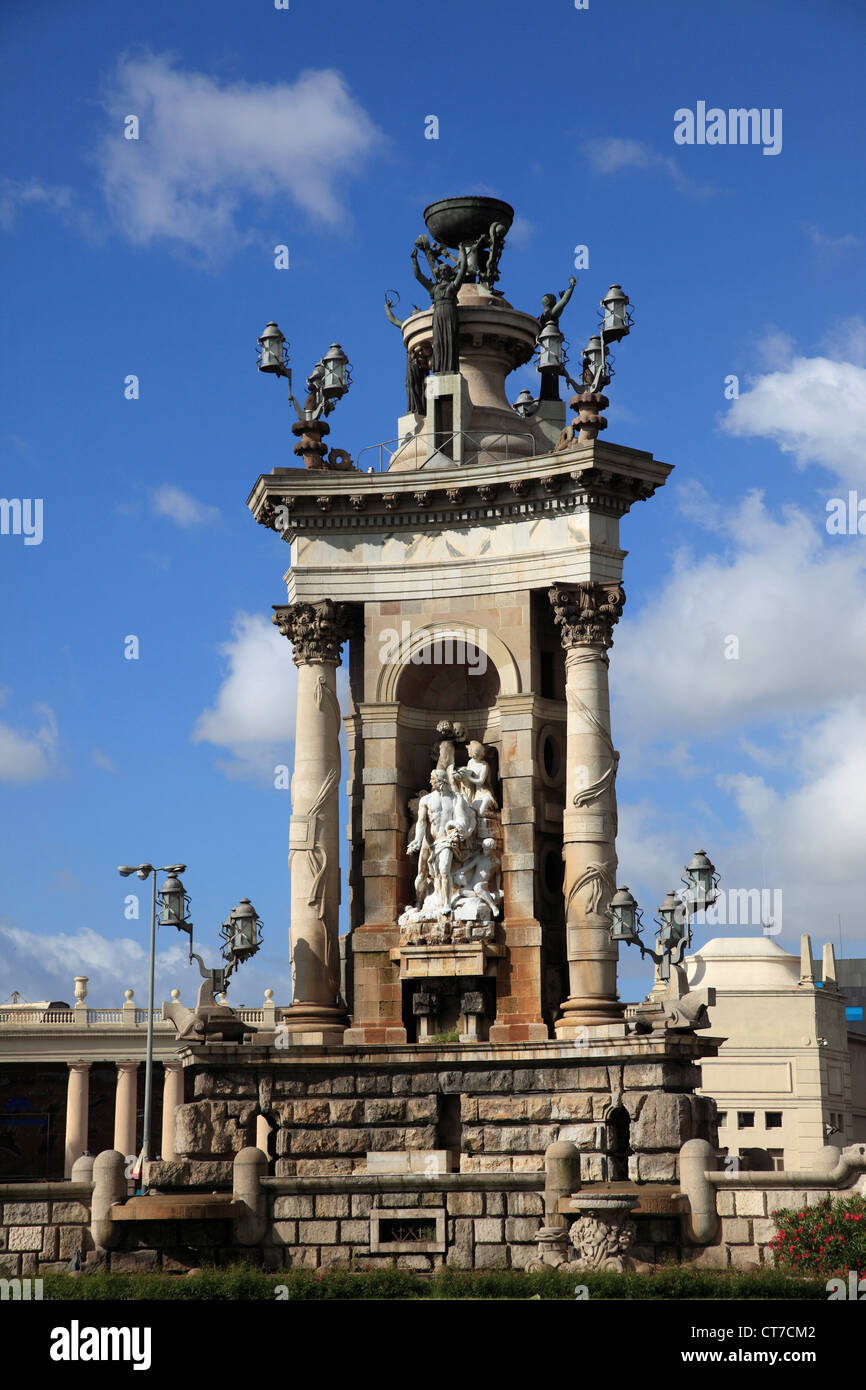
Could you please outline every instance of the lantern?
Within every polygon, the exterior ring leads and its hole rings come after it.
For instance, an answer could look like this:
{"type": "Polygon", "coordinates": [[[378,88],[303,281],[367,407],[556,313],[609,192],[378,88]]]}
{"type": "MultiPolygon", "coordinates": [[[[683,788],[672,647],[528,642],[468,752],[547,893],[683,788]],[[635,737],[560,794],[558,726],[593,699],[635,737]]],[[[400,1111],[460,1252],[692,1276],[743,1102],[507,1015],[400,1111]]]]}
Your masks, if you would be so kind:
{"type": "Polygon", "coordinates": [[[223,950],[224,957],[235,964],[243,961],[257,953],[261,944],[261,923],[249,899],[244,898],[231,912],[221,931],[225,944],[223,950]]]}
{"type": "Polygon", "coordinates": [[[593,335],[589,340],[583,354],[583,383],[587,389],[595,392],[600,390],[610,382],[610,376],[607,369],[607,360],[605,347],[601,335],[593,335]]]}
{"type": "Polygon", "coordinates": [[[685,927],[686,907],[676,890],[671,890],[667,894],[661,906],[658,910],[658,920],[660,927],[659,938],[663,946],[676,947],[685,935],[685,927]]]}
{"type": "Polygon", "coordinates": [[[288,376],[287,364],[289,359],[287,343],[276,322],[269,322],[258,340],[259,349],[258,360],[258,369],[263,372],[280,376],[288,376]]]}
{"type": "Polygon", "coordinates": [[[640,920],[641,914],[636,901],[628,888],[624,886],[618,889],[610,904],[611,925],[610,936],[612,941],[622,941],[629,944],[637,943],[640,931],[640,920]]]}
{"type": "Polygon", "coordinates": [[[323,358],[321,364],[324,370],[321,389],[325,399],[339,399],[348,391],[350,382],[348,374],[349,365],[348,358],[339,344],[333,343],[323,358]]]}
{"type": "Polygon", "coordinates": [[[600,303],[604,312],[601,325],[603,340],[618,342],[629,333],[633,322],[628,306],[630,301],[618,284],[613,284],[600,303]]]}
{"type": "Polygon", "coordinates": [[[179,930],[192,934],[192,925],[187,919],[190,900],[184,889],[183,884],[175,872],[169,872],[158,894],[161,907],[159,924],[163,926],[174,926],[179,930]]]}
{"type": "Polygon", "coordinates": [[[562,366],[563,356],[563,337],[554,322],[548,322],[541,331],[537,340],[539,355],[537,370],[558,369],[562,366]]]}
{"type": "Polygon", "coordinates": [[[716,889],[719,881],[715,868],[705,851],[699,849],[694,854],[685,869],[685,876],[682,881],[686,886],[689,899],[697,911],[714,904],[717,897],[716,889]]]}
{"type": "Polygon", "coordinates": [[[522,418],[526,418],[533,414],[537,406],[537,402],[528,389],[524,388],[520,393],[514,403],[514,409],[522,418]]]}

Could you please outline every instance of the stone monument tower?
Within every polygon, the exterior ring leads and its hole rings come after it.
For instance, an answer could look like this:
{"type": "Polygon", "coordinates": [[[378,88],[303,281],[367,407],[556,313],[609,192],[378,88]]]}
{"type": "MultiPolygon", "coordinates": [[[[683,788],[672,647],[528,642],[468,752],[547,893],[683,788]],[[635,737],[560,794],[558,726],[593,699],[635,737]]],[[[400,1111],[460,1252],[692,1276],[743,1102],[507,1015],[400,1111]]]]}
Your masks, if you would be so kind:
{"type": "Polygon", "coordinates": [[[539,315],[514,308],[498,287],[500,259],[514,210],[497,199],[464,196],[431,204],[411,256],[411,269],[432,300],[400,322],[407,367],[407,409],[390,444],[361,451],[354,467],[329,468],[320,450],[303,453],[306,469],[277,467],[258,479],[248,503],[257,520],[278,530],[290,547],[286,598],[273,615],[298,665],[298,702],[290,838],[293,1001],[286,1023],[298,1043],[403,1044],[445,1035],[469,1042],[515,1043],[625,1034],[608,908],[616,886],[616,753],[610,729],[608,667],[615,626],[624,606],[619,519],[664,483],[671,469],[647,453],[598,441],[604,399],[588,348],[581,383],[572,382],[562,362],[558,319],[575,283],[560,298],[539,294],[539,315]],[[341,983],[338,917],[340,904],[339,783],[344,776],[349,795],[348,868],[350,928],[341,983]],[[531,359],[539,348],[540,399],[516,408],[505,394],[508,374],[531,359]],[[348,766],[341,770],[336,669],[348,665],[348,766]],[[564,377],[575,389],[576,420],[568,426],[558,384],[564,377]]]}

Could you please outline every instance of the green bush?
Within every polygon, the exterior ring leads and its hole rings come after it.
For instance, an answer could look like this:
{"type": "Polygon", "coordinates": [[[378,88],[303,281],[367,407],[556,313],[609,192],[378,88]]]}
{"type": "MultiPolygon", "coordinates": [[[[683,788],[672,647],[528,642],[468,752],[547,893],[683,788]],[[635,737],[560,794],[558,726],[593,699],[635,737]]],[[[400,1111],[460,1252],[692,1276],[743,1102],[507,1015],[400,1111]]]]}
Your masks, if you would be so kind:
{"type": "Polygon", "coordinates": [[[672,1265],[651,1274],[596,1273],[578,1276],[553,1269],[535,1273],[503,1270],[477,1271],[441,1270],[429,1275],[399,1269],[394,1265],[382,1268],[310,1270],[303,1268],[268,1273],[253,1267],[238,1265],[221,1268],[205,1268],[191,1277],[155,1271],[137,1274],[113,1273],[103,1270],[79,1274],[49,1274],[44,1277],[44,1295],[49,1300],[172,1300],[205,1301],[212,1300],[275,1301],[279,1286],[286,1291],[279,1296],[292,1301],[517,1300],[535,1299],[575,1301],[577,1285],[585,1286],[590,1300],[749,1300],[826,1298],[824,1280],[795,1277],[781,1270],[739,1271],[698,1270],[688,1265],[672,1265]]]}
{"type": "Polygon", "coordinates": [[[845,1273],[849,1270],[866,1271],[866,1198],[857,1192],[846,1197],[833,1199],[829,1195],[818,1204],[801,1209],[781,1209],[774,1214],[778,1232],[771,1243],[779,1270],[805,1275],[826,1277],[845,1273]]]}

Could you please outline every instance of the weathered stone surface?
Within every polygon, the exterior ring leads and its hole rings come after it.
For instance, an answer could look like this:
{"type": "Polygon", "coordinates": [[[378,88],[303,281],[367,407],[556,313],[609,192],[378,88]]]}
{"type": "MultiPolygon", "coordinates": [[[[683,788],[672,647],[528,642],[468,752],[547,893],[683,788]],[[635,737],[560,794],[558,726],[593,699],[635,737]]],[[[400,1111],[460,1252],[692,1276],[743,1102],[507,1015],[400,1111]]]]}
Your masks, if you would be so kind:
{"type": "Polygon", "coordinates": [[[330,1102],[323,1100],[297,1100],[292,1103],[292,1123],[297,1126],[316,1125],[325,1125],[332,1122],[330,1102]]]}
{"type": "Polygon", "coordinates": [[[511,1161],[514,1172],[540,1172],[544,1171],[544,1158],[542,1154],[536,1155],[515,1155],[511,1161]]]}
{"type": "Polygon", "coordinates": [[[513,1089],[513,1075],[512,1071],[496,1070],[475,1072],[464,1075],[465,1088],[468,1092],[477,1094],[494,1092],[498,1094],[510,1093],[513,1089]]]}
{"type": "Polygon", "coordinates": [[[284,1221],[275,1221],[272,1226],[272,1234],[275,1242],[282,1245],[293,1245],[297,1243],[298,1232],[297,1227],[298,1222],[291,1220],[284,1221]]]}
{"type": "Polygon", "coordinates": [[[329,1102],[330,1116],[330,1123],[338,1125],[354,1125],[362,1122],[364,1113],[364,1103],[359,1100],[337,1100],[329,1102]]]}
{"type": "Polygon", "coordinates": [[[435,1122],[438,1116],[438,1102],[435,1096],[424,1097],[424,1096],[410,1098],[406,1103],[406,1120],[410,1123],[422,1123],[435,1122]]]}
{"type": "Polygon", "coordinates": [[[751,1224],[748,1220],[735,1218],[726,1218],[722,1224],[722,1238],[728,1245],[747,1244],[751,1242],[751,1224]]]}
{"type": "Polygon", "coordinates": [[[725,1190],[719,1190],[716,1196],[716,1207],[717,1211],[720,1216],[734,1215],[735,1211],[735,1195],[733,1191],[725,1190]]]}
{"type": "Polygon", "coordinates": [[[426,1255],[403,1255],[397,1257],[397,1267],[400,1269],[422,1272],[430,1271],[433,1266],[431,1258],[426,1255]]]}
{"type": "Polygon", "coordinates": [[[284,1253],[284,1260],[287,1267],[304,1267],[317,1269],[319,1261],[319,1252],[317,1246],[297,1246],[293,1247],[286,1247],[284,1253]]]}
{"type": "Polygon", "coordinates": [[[660,1154],[640,1154],[638,1160],[638,1172],[640,1181],[673,1182],[677,1177],[678,1160],[674,1155],[660,1154]]]}
{"type": "Polygon", "coordinates": [[[53,1223],[81,1223],[88,1224],[90,1220],[90,1213],[88,1208],[82,1203],[75,1201],[68,1202],[64,1201],[54,1201],[51,1218],[53,1223]]]}
{"type": "Polygon", "coordinates": [[[208,1158],[217,1155],[231,1155],[254,1143],[255,1132],[255,1103],[248,1101],[225,1101],[199,1100],[180,1106],[177,1112],[176,1146],[181,1156],[208,1158]]]}
{"type": "Polygon", "coordinates": [[[634,1150],[645,1151],[679,1150],[682,1144],[689,1139],[700,1136],[700,1108],[695,1105],[696,1097],[679,1093],[655,1092],[647,1095],[631,1128],[631,1143],[634,1150]]]}
{"type": "MultiPolygon", "coordinates": [[[[290,1151],[294,1154],[334,1155],[341,1154],[364,1154],[375,1147],[373,1136],[384,1132],[358,1129],[328,1128],[321,1131],[292,1130],[287,1132],[290,1151]]],[[[380,1145],[382,1147],[398,1147],[392,1143],[380,1145]]]]}
{"type": "Polygon", "coordinates": [[[399,1098],[369,1100],[364,1102],[364,1122],[368,1124],[401,1123],[405,1121],[407,1102],[399,1098]]]}
{"type": "Polygon", "coordinates": [[[42,1250],[43,1234],[43,1228],[39,1226],[23,1226],[19,1227],[8,1227],[8,1248],[10,1252],[33,1252],[42,1250]]]}
{"type": "Polygon", "coordinates": [[[505,1193],[489,1192],[484,1195],[484,1206],[485,1214],[489,1216],[501,1216],[505,1214],[505,1193]]]}
{"type": "Polygon", "coordinates": [[[320,1263],[320,1268],[334,1268],[350,1265],[350,1248],[337,1245],[331,1246],[322,1246],[319,1251],[320,1263]]]}
{"type": "Polygon", "coordinates": [[[388,1096],[390,1092],[390,1077],[386,1074],[378,1075],[374,1073],[360,1073],[356,1079],[356,1093],[360,1096],[388,1096]]]}
{"type": "Polygon", "coordinates": [[[351,1199],[351,1213],[352,1217],[368,1217],[373,1208],[373,1198],[372,1194],[364,1193],[352,1194],[351,1199]]]}
{"type": "Polygon", "coordinates": [[[321,1194],[315,1196],[315,1217],[320,1218],[333,1218],[350,1216],[350,1201],[348,1195],[338,1194],[321,1194]]]}
{"type": "Polygon", "coordinates": [[[753,1268],[760,1265],[760,1258],[758,1252],[754,1247],[748,1246],[741,1247],[733,1246],[730,1251],[731,1266],[735,1268],[753,1268]]]}
{"type": "Polygon", "coordinates": [[[3,1223],[8,1226],[21,1226],[35,1224],[46,1224],[49,1219],[49,1210],[48,1203],[44,1201],[25,1201],[21,1202],[5,1202],[3,1212],[3,1223]]]}
{"type": "Polygon", "coordinates": [[[451,1216],[479,1216],[483,1213],[484,1205],[483,1195],[479,1192],[448,1192],[445,1197],[447,1213],[451,1216]]]}
{"type": "Polygon", "coordinates": [[[437,1144],[436,1127],[432,1125],[425,1125],[400,1130],[389,1128],[374,1129],[366,1132],[372,1135],[372,1142],[366,1145],[366,1149],[374,1151],[382,1151],[406,1149],[413,1150],[428,1150],[435,1149],[437,1144]]]}
{"type": "Polygon", "coordinates": [[[735,1208],[737,1216],[764,1216],[766,1208],[766,1192],[759,1191],[735,1192],[736,1202],[735,1208]]]}
{"type": "Polygon", "coordinates": [[[508,1217],[505,1223],[505,1238],[509,1243],[535,1241],[540,1225],[539,1217],[508,1217]]]}
{"type": "Polygon", "coordinates": [[[797,1211],[804,1209],[806,1205],[806,1193],[801,1190],[782,1190],[774,1191],[767,1192],[767,1213],[770,1217],[777,1211],[784,1209],[791,1209],[797,1211]]]}
{"type": "Polygon", "coordinates": [[[511,1096],[498,1096],[491,1098],[479,1098],[477,1105],[477,1111],[479,1122],[510,1122],[527,1119],[527,1105],[525,1100],[511,1096]]]}
{"type": "MultiPolygon", "coordinates": [[[[297,1176],[341,1176],[356,1171],[362,1171],[366,1165],[364,1156],[354,1159],[350,1157],[342,1158],[325,1158],[311,1159],[299,1158],[296,1163],[297,1176]]],[[[280,1176],[288,1176],[292,1173],[280,1174],[280,1176]]]]}
{"type": "Polygon", "coordinates": [[[15,1253],[0,1254],[0,1276],[9,1277],[14,1277],[18,1275],[20,1264],[20,1255],[15,1253]]]}
{"type": "Polygon", "coordinates": [[[777,1232],[777,1228],[775,1222],[769,1219],[760,1218],[756,1218],[752,1224],[753,1241],[757,1244],[765,1244],[774,1238],[777,1232]]]}
{"type": "Polygon", "coordinates": [[[59,1234],[57,1226],[46,1226],[43,1230],[43,1238],[40,1259],[51,1261],[58,1259],[59,1247],[59,1234]]]}
{"type": "Polygon", "coordinates": [[[274,1199],[273,1210],[274,1217],[278,1219],[296,1218],[303,1217],[308,1218],[313,1216],[314,1208],[313,1197],[305,1194],[279,1196],[274,1199]]]}
{"type": "Polygon", "coordinates": [[[543,1196],[539,1193],[512,1192],[507,1194],[508,1215],[513,1216],[542,1216],[544,1211],[543,1196]]]}
{"type": "Polygon", "coordinates": [[[196,1099],[231,1099],[238,1100],[245,1099],[258,1101],[258,1090],[255,1075],[244,1067],[227,1072],[199,1071],[194,1074],[193,1094],[196,1099]]]}
{"type": "Polygon", "coordinates": [[[484,1218],[475,1221],[475,1239],[476,1243],[497,1244],[503,1242],[503,1220],[498,1218],[484,1218]]]}
{"type": "Polygon", "coordinates": [[[338,1226],[336,1221],[302,1221],[298,1222],[298,1243],[304,1245],[320,1245],[335,1244],[337,1240],[338,1226]]]}
{"type": "Polygon", "coordinates": [[[506,1246],[502,1244],[490,1244],[488,1245],[476,1245],[474,1253],[474,1263],[476,1268],[506,1268],[508,1263],[506,1246]]]}
{"type": "Polygon", "coordinates": [[[349,1244],[360,1245],[369,1244],[370,1226],[369,1220],[356,1219],[352,1220],[341,1220],[340,1225],[340,1242],[344,1245],[349,1244]]]}

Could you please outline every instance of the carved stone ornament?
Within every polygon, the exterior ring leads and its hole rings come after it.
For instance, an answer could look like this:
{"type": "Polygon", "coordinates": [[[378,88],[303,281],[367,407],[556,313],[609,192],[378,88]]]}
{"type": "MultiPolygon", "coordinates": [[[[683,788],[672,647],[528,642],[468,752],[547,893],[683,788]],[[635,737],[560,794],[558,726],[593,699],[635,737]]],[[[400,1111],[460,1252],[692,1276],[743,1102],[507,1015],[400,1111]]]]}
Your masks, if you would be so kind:
{"type": "Polygon", "coordinates": [[[569,1238],[578,1258],[569,1267],[576,1265],[585,1270],[603,1270],[613,1272],[623,1272],[631,1264],[626,1253],[634,1243],[636,1236],[636,1226],[634,1221],[619,1213],[611,1213],[581,1215],[572,1225],[569,1232],[569,1238]]]}
{"type": "Polygon", "coordinates": [[[300,603],[275,607],[272,620],[279,630],[294,645],[293,658],[295,663],[332,661],[339,664],[342,644],[348,639],[355,626],[355,611],[352,605],[342,603],[336,604],[329,598],[315,603],[300,603]]]}
{"type": "Polygon", "coordinates": [[[564,648],[592,644],[608,648],[613,645],[612,630],[621,615],[626,596],[622,586],[616,583],[602,583],[589,581],[568,586],[554,586],[549,591],[549,598],[553,608],[554,621],[560,629],[562,643],[564,648]]]}

